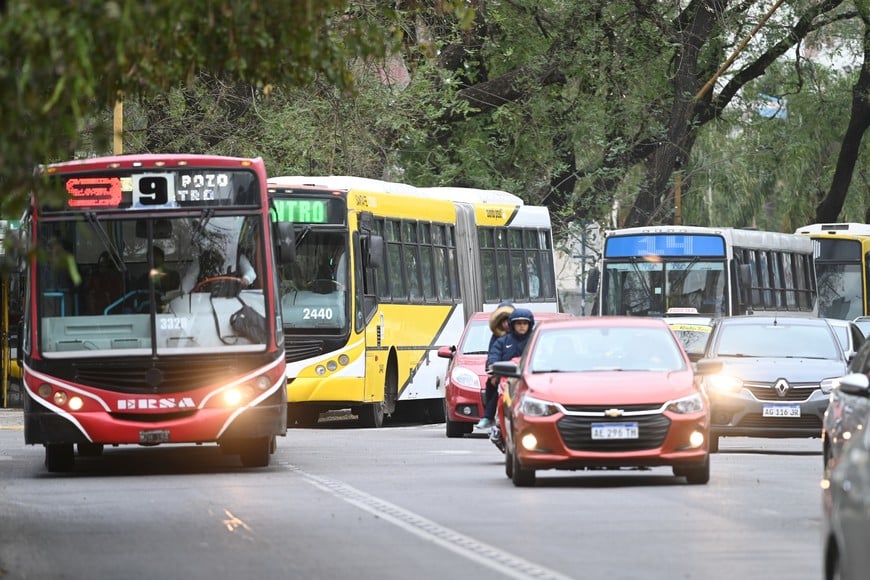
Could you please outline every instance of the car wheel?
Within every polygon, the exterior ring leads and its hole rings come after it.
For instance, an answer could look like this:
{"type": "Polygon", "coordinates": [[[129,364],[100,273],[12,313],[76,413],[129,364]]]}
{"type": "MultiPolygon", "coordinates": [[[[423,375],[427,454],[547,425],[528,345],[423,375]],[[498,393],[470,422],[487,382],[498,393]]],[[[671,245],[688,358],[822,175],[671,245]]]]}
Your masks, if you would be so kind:
{"type": "Polygon", "coordinates": [[[58,472],[68,472],[74,470],[75,458],[73,444],[45,444],[45,466],[48,471],[53,473],[58,472]]]}
{"type": "Polygon", "coordinates": [[[685,467],[681,470],[685,476],[688,483],[693,485],[706,484],[708,483],[710,476],[710,461],[708,456],[704,463],[700,466],[685,467]]]}
{"type": "Polygon", "coordinates": [[[709,442],[708,453],[718,453],[719,449],[719,436],[710,434],[709,437],[709,442]]]}
{"type": "Polygon", "coordinates": [[[506,446],[505,451],[505,473],[507,478],[512,479],[513,477],[513,455],[510,450],[510,448],[506,446]]]}
{"type": "Polygon", "coordinates": [[[524,468],[520,463],[515,452],[511,456],[511,479],[516,487],[530,487],[535,485],[536,477],[535,469],[524,468]]]}
{"type": "Polygon", "coordinates": [[[449,438],[454,438],[461,437],[465,434],[473,431],[473,424],[465,422],[460,422],[452,421],[448,418],[445,422],[445,426],[446,436],[449,438]],[[467,428],[471,426],[471,429],[467,428]]]}

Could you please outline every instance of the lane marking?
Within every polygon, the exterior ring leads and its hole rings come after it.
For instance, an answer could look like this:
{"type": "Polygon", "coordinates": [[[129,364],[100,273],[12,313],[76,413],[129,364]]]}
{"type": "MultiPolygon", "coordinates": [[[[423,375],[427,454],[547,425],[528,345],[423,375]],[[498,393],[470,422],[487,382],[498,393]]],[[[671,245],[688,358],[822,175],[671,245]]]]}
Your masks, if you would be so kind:
{"type": "Polygon", "coordinates": [[[519,580],[537,579],[542,580],[573,580],[570,577],[499,549],[436,523],[424,517],[366,493],[339,481],[309,473],[293,465],[288,465],[289,469],[298,474],[314,486],[338,498],[423,539],[434,543],[463,557],[476,562],[505,576],[519,580]]]}

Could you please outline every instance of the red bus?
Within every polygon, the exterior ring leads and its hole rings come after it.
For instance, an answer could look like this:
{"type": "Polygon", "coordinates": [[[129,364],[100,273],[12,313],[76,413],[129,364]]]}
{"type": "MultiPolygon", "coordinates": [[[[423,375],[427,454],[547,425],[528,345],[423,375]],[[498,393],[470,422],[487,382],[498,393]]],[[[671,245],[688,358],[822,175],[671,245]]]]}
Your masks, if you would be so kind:
{"type": "Polygon", "coordinates": [[[64,162],[41,168],[53,195],[35,195],[20,228],[28,246],[23,329],[18,356],[22,371],[25,443],[44,446],[47,471],[60,472],[74,470],[75,456],[100,455],[106,445],[218,444],[225,453],[238,454],[244,467],[267,466],[279,435],[286,435],[285,355],[280,313],[276,309],[275,255],[281,251],[279,228],[270,224],[265,167],[261,159],[176,155],[129,155],[64,162]]]}

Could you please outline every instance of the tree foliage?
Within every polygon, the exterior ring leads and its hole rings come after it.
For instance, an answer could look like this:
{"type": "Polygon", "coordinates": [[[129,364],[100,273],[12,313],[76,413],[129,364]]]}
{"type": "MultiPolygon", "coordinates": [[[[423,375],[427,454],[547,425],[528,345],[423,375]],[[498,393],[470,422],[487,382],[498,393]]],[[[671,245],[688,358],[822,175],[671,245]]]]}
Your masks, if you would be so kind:
{"type": "MultiPolygon", "coordinates": [[[[33,168],[39,164],[110,149],[112,131],[107,127],[115,101],[150,97],[165,98],[168,106],[183,106],[171,100],[171,88],[194,91],[197,79],[211,80],[199,94],[228,89],[237,93],[214,97],[241,107],[238,91],[267,97],[275,86],[304,86],[317,80],[346,91],[354,85],[350,65],[356,59],[382,56],[395,50],[402,37],[400,14],[389,4],[350,4],[345,0],[195,0],[82,0],[61,2],[46,0],[9,0],[0,4],[0,120],[4,132],[0,144],[0,185],[4,190],[0,214],[11,215],[22,208],[33,183],[33,168]]],[[[202,134],[186,142],[181,135],[165,135],[170,140],[160,146],[200,146],[207,152],[216,139],[202,134]]],[[[428,8],[449,12],[458,1],[434,1],[428,8]]],[[[209,114],[207,100],[199,104],[187,103],[206,118],[209,114]]],[[[150,140],[139,135],[137,143],[147,144],[150,140]]]]}
{"type": "Polygon", "coordinates": [[[363,2],[195,1],[182,5],[162,0],[108,3],[84,0],[64,10],[51,3],[12,2],[0,27],[4,82],[3,123],[15,127],[4,142],[0,163],[8,191],[23,191],[34,163],[65,158],[84,151],[106,152],[111,103],[124,95],[126,151],[187,151],[264,156],[271,174],[348,174],[426,184],[506,189],[550,208],[560,226],[575,219],[609,222],[615,207],[619,225],[683,222],[789,229],[824,217],[862,219],[867,189],[867,148],[861,142],[867,123],[867,0],[773,1],[694,0],[683,2],[543,0],[400,1],[388,4],[363,2]],[[758,116],[761,94],[787,102],[786,119],[758,116]],[[846,67],[826,66],[821,55],[839,52],[846,67]],[[147,36],[138,31],[144,21],[150,22],[147,36]]]}

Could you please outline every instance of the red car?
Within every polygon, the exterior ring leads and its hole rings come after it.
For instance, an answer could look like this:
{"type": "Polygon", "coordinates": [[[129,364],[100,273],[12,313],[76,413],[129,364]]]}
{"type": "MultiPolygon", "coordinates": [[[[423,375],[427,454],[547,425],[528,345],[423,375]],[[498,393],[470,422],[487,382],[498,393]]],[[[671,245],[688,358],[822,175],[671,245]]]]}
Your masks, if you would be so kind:
{"type": "MultiPolygon", "coordinates": [[[[483,397],[487,376],[485,368],[491,334],[489,323],[491,312],[477,312],[470,318],[456,346],[441,346],[437,353],[439,357],[450,359],[445,379],[445,421],[447,437],[461,437],[465,434],[472,433],[474,425],[483,415],[483,397]]],[[[573,318],[569,313],[534,312],[536,325],[545,320],[573,318]]]]}
{"type": "Polygon", "coordinates": [[[511,378],[504,399],[506,473],[516,486],[534,486],[537,470],[671,466],[675,476],[684,476],[690,484],[707,484],[710,473],[708,438],[710,425],[709,402],[695,382],[691,363],[682,345],[662,319],[635,317],[585,317],[562,321],[552,321],[535,329],[520,361],[494,363],[493,374],[511,378]]]}

